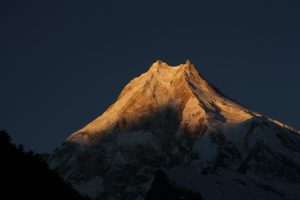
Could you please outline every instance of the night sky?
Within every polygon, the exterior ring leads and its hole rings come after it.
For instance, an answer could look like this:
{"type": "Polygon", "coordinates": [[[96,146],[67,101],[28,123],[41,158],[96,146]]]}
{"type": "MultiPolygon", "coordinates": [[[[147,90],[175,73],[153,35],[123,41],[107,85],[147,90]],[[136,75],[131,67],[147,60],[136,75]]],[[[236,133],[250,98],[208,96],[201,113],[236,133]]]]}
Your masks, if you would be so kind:
{"type": "Polygon", "coordinates": [[[28,148],[38,152],[50,152],[61,143],[68,135],[77,130],[101,114],[113,102],[127,82],[144,72],[159,58],[171,65],[179,65],[189,58],[201,75],[220,89],[223,93],[254,110],[300,129],[300,95],[299,91],[300,81],[300,3],[296,1],[238,1],[234,2],[224,1],[173,1],[124,1],[10,1],[5,5],[1,2],[0,11],[1,18],[0,49],[0,89],[1,93],[0,106],[0,129],[6,129],[16,143],[22,143],[28,148]]]}

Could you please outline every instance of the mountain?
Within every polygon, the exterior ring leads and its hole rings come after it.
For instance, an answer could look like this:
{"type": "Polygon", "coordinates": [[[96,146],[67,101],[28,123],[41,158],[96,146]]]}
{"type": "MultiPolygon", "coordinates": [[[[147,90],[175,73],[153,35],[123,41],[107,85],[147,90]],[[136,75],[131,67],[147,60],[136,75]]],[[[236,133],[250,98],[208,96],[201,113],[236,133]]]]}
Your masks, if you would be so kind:
{"type": "Polygon", "coordinates": [[[18,147],[11,142],[11,138],[6,131],[0,130],[0,183],[1,187],[0,198],[2,200],[23,200],[27,199],[34,200],[52,200],[56,199],[73,200],[88,200],[91,198],[84,197],[74,190],[71,185],[66,183],[62,178],[58,176],[56,172],[49,169],[47,163],[41,155],[35,154],[31,151],[25,152],[22,145],[18,147]]]}
{"type": "Polygon", "coordinates": [[[147,72],[134,79],[127,84],[117,99],[103,114],[81,129],[70,135],[62,145],[57,148],[51,157],[49,163],[63,178],[71,183],[78,191],[95,199],[121,199],[125,200],[150,199],[261,199],[300,199],[300,132],[277,121],[250,110],[225,96],[200,76],[193,64],[189,61],[178,66],[171,66],[161,61],[156,61],[147,72]],[[163,192],[160,188],[166,188],[163,192]]]}

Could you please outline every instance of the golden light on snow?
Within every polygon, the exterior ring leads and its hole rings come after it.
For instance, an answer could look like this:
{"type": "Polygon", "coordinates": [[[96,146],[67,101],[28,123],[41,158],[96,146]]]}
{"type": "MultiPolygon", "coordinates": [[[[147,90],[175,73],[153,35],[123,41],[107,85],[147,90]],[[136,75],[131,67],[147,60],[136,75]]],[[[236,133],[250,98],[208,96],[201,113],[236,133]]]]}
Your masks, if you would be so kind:
{"type": "Polygon", "coordinates": [[[99,138],[102,134],[121,130],[140,123],[141,121],[167,107],[174,109],[181,118],[181,120],[178,131],[183,130],[198,133],[206,127],[213,126],[225,128],[231,128],[259,114],[251,111],[252,114],[245,108],[239,105],[216,92],[198,73],[195,67],[187,60],[186,64],[181,64],[177,66],[170,66],[162,61],[158,61],[152,64],[148,71],[130,81],[125,87],[114,104],[100,116],[83,128],[70,136],[68,140],[84,143],[92,139],[99,138]],[[214,121],[213,125],[209,121],[214,121]]]}

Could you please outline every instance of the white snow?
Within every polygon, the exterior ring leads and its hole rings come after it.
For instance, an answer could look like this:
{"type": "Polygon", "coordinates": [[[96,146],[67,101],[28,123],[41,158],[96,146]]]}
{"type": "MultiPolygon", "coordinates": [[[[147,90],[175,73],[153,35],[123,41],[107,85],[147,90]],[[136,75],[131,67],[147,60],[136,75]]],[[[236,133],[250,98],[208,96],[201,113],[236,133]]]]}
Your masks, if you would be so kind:
{"type": "MultiPolygon", "coordinates": [[[[90,152],[104,154],[105,161],[112,171],[116,168],[121,169],[129,163],[142,162],[135,158],[136,148],[141,146],[150,151],[149,157],[156,155],[165,156],[169,153],[174,155],[178,152],[182,154],[187,153],[180,148],[186,145],[184,139],[180,145],[180,138],[188,138],[192,140],[191,144],[187,142],[193,153],[197,154],[197,158],[183,163],[191,163],[188,167],[178,166],[166,171],[168,175],[177,185],[200,192],[205,199],[270,199],[275,200],[283,198],[281,194],[288,194],[287,199],[295,200],[300,198],[300,194],[296,192],[299,186],[274,180],[263,179],[254,174],[244,175],[224,170],[208,175],[201,174],[200,171],[214,164],[222,145],[212,141],[212,136],[219,133],[224,143],[231,142],[242,154],[243,159],[247,156],[250,150],[260,141],[264,142],[275,154],[280,154],[300,165],[300,155],[291,148],[287,148],[276,134],[276,128],[285,133],[296,130],[275,120],[265,117],[238,104],[223,96],[213,89],[198,73],[193,65],[188,62],[174,67],[160,61],[156,61],[147,72],[129,82],[118,97],[117,101],[108,108],[103,114],[81,129],[71,135],[67,140],[79,144],[79,151],[61,149],[61,155],[51,161],[51,167],[70,167],[64,175],[67,180],[76,170],[79,154],[87,149],[86,153],[100,142],[104,151],[91,150],[90,152]],[[174,126],[174,122],[168,124],[168,118],[164,119],[171,128],[175,127],[174,133],[167,136],[160,128],[160,118],[151,119],[151,125],[158,129],[154,134],[151,129],[146,131],[139,127],[134,127],[143,119],[147,119],[160,112],[164,112],[167,108],[172,108],[180,121],[174,126]],[[270,184],[277,193],[263,187],[270,184]],[[167,148],[172,147],[168,153],[164,152],[164,144],[167,148]],[[110,136],[106,143],[101,139],[105,136],[110,136]],[[260,125],[251,129],[252,123],[260,125]],[[271,128],[262,122],[271,123],[271,128]]],[[[93,178],[86,180],[75,186],[78,191],[93,198],[97,197],[104,187],[102,178],[96,174],[93,178]]],[[[140,187],[147,187],[143,183],[126,188],[131,192],[140,187]]],[[[293,141],[298,141],[290,134],[293,141]]],[[[190,159],[189,155],[182,159],[190,159]]]]}
{"type": "Polygon", "coordinates": [[[277,200],[285,199],[294,200],[298,200],[300,197],[299,189],[299,185],[287,183],[287,184],[282,183],[275,180],[270,180],[262,179],[258,176],[254,174],[249,174],[245,175],[230,171],[226,170],[219,171],[213,174],[205,175],[198,172],[192,167],[176,167],[165,171],[170,180],[175,182],[177,186],[190,189],[190,190],[195,191],[201,194],[204,199],[234,199],[253,200],[251,199],[262,200],[268,199],[277,200]]]}

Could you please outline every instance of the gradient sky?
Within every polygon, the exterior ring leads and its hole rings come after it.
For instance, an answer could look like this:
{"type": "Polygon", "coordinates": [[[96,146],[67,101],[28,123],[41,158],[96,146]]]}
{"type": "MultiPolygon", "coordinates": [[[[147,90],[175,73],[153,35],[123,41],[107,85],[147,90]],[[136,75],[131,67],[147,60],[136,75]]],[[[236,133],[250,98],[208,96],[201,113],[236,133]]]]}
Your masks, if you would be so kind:
{"type": "Polygon", "coordinates": [[[50,152],[64,140],[68,135],[77,130],[98,116],[111,104],[128,81],[146,71],[153,62],[160,59],[171,65],[183,64],[187,58],[195,65],[201,75],[218,87],[223,93],[254,110],[300,129],[300,95],[299,91],[300,81],[300,5],[299,1],[243,1],[205,1],[210,3],[200,3],[204,1],[122,1],[9,1],[9,5],[0,5],[1,24],[0,95],[0,128],[8,131],[15,142],[24,144],[26,148],[39,152],[50,152]]]}

